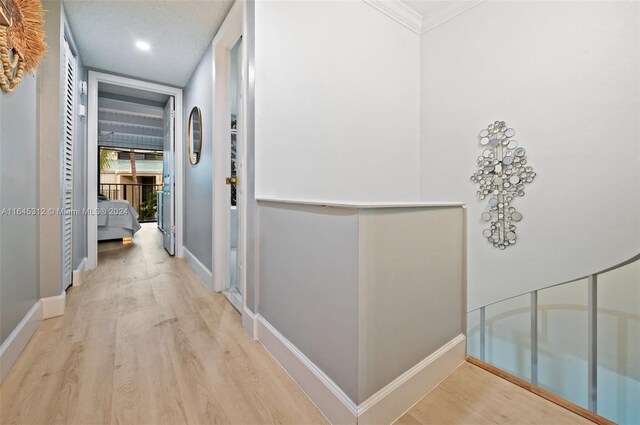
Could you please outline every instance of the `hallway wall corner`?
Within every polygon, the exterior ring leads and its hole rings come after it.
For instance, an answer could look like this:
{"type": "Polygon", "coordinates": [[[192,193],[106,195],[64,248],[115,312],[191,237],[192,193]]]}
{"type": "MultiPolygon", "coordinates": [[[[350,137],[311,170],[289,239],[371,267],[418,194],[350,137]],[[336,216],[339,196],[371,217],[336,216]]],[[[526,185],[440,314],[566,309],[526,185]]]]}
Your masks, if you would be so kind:
{"type": "Polygon", "coordinates": [[[44,320],[64,315],[66,307],[66,292],[63,291],[60,295],[49,297],[41,298],[40,302],[42,305],[42,320],[44,320]]]}

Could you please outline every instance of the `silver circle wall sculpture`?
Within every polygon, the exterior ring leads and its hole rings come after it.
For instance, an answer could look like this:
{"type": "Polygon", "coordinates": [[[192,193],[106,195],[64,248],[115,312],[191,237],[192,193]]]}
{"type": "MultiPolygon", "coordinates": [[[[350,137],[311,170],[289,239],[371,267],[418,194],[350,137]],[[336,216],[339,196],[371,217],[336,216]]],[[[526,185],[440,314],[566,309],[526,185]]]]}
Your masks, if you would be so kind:
{"type": "Polygon", "coordinates": [[[516,131],[512,128],[508,128],[504,121],[496,121],[479,133],[479,143],[484,149],[482,153],[477,159],[478,169],[470,179],[479,185],[478,196],[480,200],[488,199],[488,209],[481,214],[481,219],[489,226],[481,233],[495,248],[504,249],[515,244],[517,240],[516,225],[524,216],[511,205],[515,198],[525,196],[524,187],[533,181],[536,175],[531,166],[527,165],[526,151],[514,138],[516,131]]]}

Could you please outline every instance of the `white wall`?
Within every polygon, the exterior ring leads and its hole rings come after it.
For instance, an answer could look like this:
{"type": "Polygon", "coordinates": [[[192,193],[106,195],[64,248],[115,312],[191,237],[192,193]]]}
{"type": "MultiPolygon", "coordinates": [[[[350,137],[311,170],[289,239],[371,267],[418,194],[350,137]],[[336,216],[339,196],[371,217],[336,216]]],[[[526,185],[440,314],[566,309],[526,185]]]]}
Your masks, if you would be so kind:
{"type": "Polygon", "coordinates": [[[313,200],[415,200],[418,195],[419,89],[419,37],[362,1],[281,1],[277,2],[256,2],[255,9],[255,110],[256,196],[313,200]]]}
{"type": "Polygon", "coordinates": [[[639,2],[501,2],[487,1],[423,35],[421,42],[421,199],[431,201],[464,201],[469,206],[468,301],[470,310],[494,301],[598,271],[627,259],[640,252],[640,101],[639,2]],[[493,248],[481,234],[483,227],[480,216],[487,203],[475,198],[476,186],[468,180],[475,170],[475,160],[481,151],[477,137],[480,130],[494,120],[503,120],[516,130],[516,140],[527,149],[529,161],[537,173],[536,180],[526,188],[526,195],[513,203],[525,216],[518,226],[518,244],[504,251],[493,248]]]}

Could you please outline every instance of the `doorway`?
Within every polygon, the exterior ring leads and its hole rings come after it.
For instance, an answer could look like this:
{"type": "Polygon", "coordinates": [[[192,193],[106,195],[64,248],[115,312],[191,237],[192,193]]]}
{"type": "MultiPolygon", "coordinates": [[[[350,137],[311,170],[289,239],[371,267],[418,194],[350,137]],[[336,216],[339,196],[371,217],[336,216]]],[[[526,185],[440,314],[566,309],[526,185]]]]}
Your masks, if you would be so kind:
{"type": "Polygon", "coordinates": [[[162,234],[163,246],[170,255],[174,254],[173,223],[173,152],[174,148],[173,117],[174,100],[172,96],[106,83],[98,83],[98,182],[98,242],[123,241],[135,244],[137,232],[141,230],[143,223],[160,221],[157,227],[162,234]]]}
{"type": "Polygon", "coordinates": [[[213,116],[214,130],[214,164],[212,176],[213,198],[213,290],[222,292],[232,304],[244,317],[246,313],[246,228],[247,224],[246,213],[247,200],[245,194],[251,183],[246,178],[245,164],[246,160],[245,138],[246,128],[245,124],[246,106],[243,99],[246,80],[244,75],[245,53],[243,47],[243,37],[244,3],[236,1],[212,43],[214,62],[214,112],[213,116]]]}
{"type": "Polygon", "coordinates": [[[229,73],[229,95],[230,127],[228,156],[229,172],[229,177],[225,179],[229,192],[229,218],[228,222],[229,230],[229,240],[228,244],[229,258],[229,279],[226,286],[225,294],[238,311],[242,311],[242,304],[243,288],[238,283],[238,276],[242,273],[239,269],[240,263],[238,259],[238,243],[239,225],[238,221],[239,207],[238,198],[243,196],[242,187],[239,183],[239,170],[242,166],[241,158],[238,154],[242,147],[243,137],[241,129],[242,118],[241,114],[242,108],[242,83],[241,78],[242,60],[242,36],[230,50],[229,73]]]}
{"type": "Polygon", "coordinates": [[[182,90],[175,88],[89,70],[87,170],[87,203],[89,211],[87,218],[88,269],[96,268],[98,260],[98,241],[103,240],[135,237],[135,227],[140,228],[140,223],[123,223],[124,219],[120,215],[111,219],[110,212],[119,215],[125,209],[131,209],[129,216],[149,221],[157,221],[165,249],[171,255],[182,256],[182,148],[183,144],[181,119],[175,119],[182,116],[182,90]],[[103,181],[99,153],[104,147],[116,151],[117,171],[119,181],[112,182],[108,190],[110,196],[102,193],[107,182],[103,181]],[[121,194],[132,198],[110,199],[121,194]],[[103,202],[114,202],[119,205],[108,205],[103,202]],[[120,162],[121,157],[130,159],[120,162]]]}

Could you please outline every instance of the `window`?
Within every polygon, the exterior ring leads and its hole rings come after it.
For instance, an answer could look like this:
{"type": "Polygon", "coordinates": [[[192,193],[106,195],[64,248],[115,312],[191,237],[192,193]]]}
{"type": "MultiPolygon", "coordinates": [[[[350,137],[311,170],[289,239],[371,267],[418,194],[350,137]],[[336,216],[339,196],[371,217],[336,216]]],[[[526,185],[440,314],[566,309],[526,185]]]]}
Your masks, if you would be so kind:
{"type": "MultiPolygon", "coordinates": [[[[155,160],[162,161],[162,153],[142,153],[138,152],[134,154],[136,160],[155,160]]],[[[118,160],[130,160],[130,152],[124,151],[118,151],[118,160]]]]}

